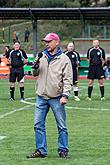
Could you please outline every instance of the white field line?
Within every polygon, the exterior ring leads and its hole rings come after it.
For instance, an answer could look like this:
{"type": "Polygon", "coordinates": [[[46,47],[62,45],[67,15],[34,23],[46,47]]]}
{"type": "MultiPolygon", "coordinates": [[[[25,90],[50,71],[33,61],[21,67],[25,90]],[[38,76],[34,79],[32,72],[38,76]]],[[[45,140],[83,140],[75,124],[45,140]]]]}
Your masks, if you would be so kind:
{"type": "Polygon", "coordinates": [[[26,104],[35,105],[35,103],[30,102],[27,100],[32,100],[36,98],[34,97],[30,97],[32,98],[26,98],[26,99],[21,101],[21,102],[26,104]]]}
{"type": "MultiPolygon", "coordinates": [[[[76,109],[83,110],[96,111],[110,111],[110,109],[103,108],[105,109],[97,108],[91,108],[81,107],[67,106],[66,105],[66,109],[70,109],[75,110],[76,109]]],[[[32,103],[24,100],[24,101],[21,102],[27,104],[31,105],[35,105],[35,103],[32,103]]],[[[34,98],[28,98],[25,100],[30,100],[34,98]]]]}
{"type": "Polygon", "coordinates": [[[5,138],[7,137],[5,136],[0,136],[0,140],[4,139],[5,138]]]}
{"type": "Polygon", "coordinates": [[[26,104],[33,105],[35,105],[35,103],[30,102],[23,100],[24,101],[20,101],[26,104]]]}
{"type": "Polygon", "coordinates": [[[99,108],[101,109],[97,108],[89,108],[85,107],[87,108],[82,107],[78,107],[66,106],[67,109],[73,109],[71,110],[75,109],[74,110],[76,109],[83,110],[96,111],[110,111],[110,109],[103,109],[99,108]]]}
{"type": "MultiPolygon", "coordinates": [[[[80,83],[82,85],[88,85],[88,81],[86,82],[81,82],[81,81],[78,83],[80,87],[80,83]]],[[[110,80],[106,80],[108,81],[104,82],[104,84],[110,85],[110,80]]],[[[97,84],[99,83],[94,81],[94,85],[99,85],[97,84]]]]}
{"type": "Polygon", "coordinates": [[[4,108],[0,107],[0,109],[5,110],[7,110],[7,108],[4,108]]]}
{"type": "Polygon", "coordinates": [[[36,98],[34,97],[30,97],[32,98],[25,98],[25,100],[32,100],[36,98]]]}
{"type": "MultiPolygon", "coordinates": [[[[80,97],[82,96],[86,97],[85,98],[86,101],[87,93],[88,92],[83,93],[83,91],[79,90],[78,96],[80,97]],[[80,93],[80,91],[81,91],[81,92],[80,93]]],[[[100,100],[100,92],[98,97],[98,93],[95,93],[94,91],[93,96],[97,96],[100,100]]],[[[72,91],[69,97],[69,98],[73,98],[74,96],[73,92],[72,91]]],[[[105,94],[105,99],[107,95],[107,97],[110,96],[110,94],[105,94]]],[[[83,100],[84,100],[84,99],[83,98],[83,100]]]]}
{"type": "MultiPolygon", "coordinates": [[[[81,97],[79,96],[84,96],[86,101],[87,93],[80,93],[80,89],[79,92],[78,96],[81,97]]],[[[100,93],[99,93],[99,97],[97,92],[96,94],[94,91],[93,96],[97,96],[98,96],[98,97],[100,100],[100,93]]],[[[73,95],[72,91],[69,97],[70,98],[74,97],[74,93],[73,95]]],[[[110,94],[105,94],[105,99],[106,97],[106,96],[110,96],[110,94]]]]}
{"type": "Polygon", "coordinates": [[[0,115],[0,119],[1,119],[14,113],[18,111],[21,111],[29,108],[33,105],[28,105],[21,108],[15,109],[14,110],[9,112],[2,115],[0,115]]]}

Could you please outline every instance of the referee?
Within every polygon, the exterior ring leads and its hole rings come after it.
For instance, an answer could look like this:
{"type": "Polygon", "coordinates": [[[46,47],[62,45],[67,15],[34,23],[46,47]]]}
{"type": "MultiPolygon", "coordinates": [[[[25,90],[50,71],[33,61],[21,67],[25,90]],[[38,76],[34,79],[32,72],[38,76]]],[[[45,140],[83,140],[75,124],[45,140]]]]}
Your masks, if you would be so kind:
{"type": "Polygon", "coordinates": [[[23,99],[24,101],[24,70],[23,66],[28,62],[28,59],[26,54],[24,50],[20,49],[20,44],[18,41],[14,43],[13,48],[10,52],[7,52],[6,57],[7,58],[9,59],[10,67],[10,74],[9,78],[10,86],[10,100],[15,100],[14,97],[15,86],[16,78],[19,83],[21,99],[20,97],[21,102],[23,99]]]}
{"type": "Polygon", "coordinates": [[[74,89],[73,87],[74,92],[73,90],[74,94],[74,100],[76,101],[80,101],[79,97],[78,96],[78,84],[77,86],[78,82],[78,67],[80,63],[80,57],[79,53],[75,51],[75,44],[72,42],[70,42],[69,44],[68,42],[67,49],[64,53],[68,56],[70,60],[72,65],[73,75],[73,85],[74,89]]]}
{"type": "Polygon", "coordinates": [[[104,76],[103,65],[106,61],[106,58],[104,49],[102,49],[99,45],[99,40],[95,39],[94,41],[93,39],[93,47],[89,48],[87,54],[87,58],[89,62],[88,80],[88,95],[87,100],[90,100],[91,102],[91,96],[93,89],[94,79],[98,79],[98,81],[100,88],[101,96],[101,100],[105,100],[104,95],[104,76]]]}

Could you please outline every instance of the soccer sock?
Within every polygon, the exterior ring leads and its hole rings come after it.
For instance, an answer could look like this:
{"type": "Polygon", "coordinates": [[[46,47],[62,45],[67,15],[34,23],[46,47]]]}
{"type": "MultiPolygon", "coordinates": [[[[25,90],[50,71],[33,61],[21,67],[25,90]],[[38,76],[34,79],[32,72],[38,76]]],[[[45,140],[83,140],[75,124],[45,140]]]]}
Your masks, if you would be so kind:
{"type": "Polygon", "coordinates": [[[88,86],[88,97],[91,98],[92,90],[93,90],[93,86],[88,86]]]}
{"type": "Polygon", "coordinates": [[[78,96],[78,87],[74,87],[74,95],[77,96],[78,96]]]}
{"type": "Polygon", "coordinates": [[[24,98],[24,87],[20,87],[20,92],[21,98],[24,98]]]}
{"type": "Polygon", "coordinates": [[[101,97],[104,97],[104,86],[100,86],[101,97]]]}
{"type": "Polygon", "coordinates": [[[14,99],[14,93],[15,87],[10,87],[10,97],[14,99]]]}

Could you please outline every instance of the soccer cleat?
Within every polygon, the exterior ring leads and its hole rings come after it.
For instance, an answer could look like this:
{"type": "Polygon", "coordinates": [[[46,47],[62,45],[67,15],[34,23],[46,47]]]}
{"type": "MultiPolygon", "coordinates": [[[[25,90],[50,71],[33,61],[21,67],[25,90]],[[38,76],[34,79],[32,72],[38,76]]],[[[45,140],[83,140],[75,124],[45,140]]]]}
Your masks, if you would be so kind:
{"type": "Polygon", "coordinates": [[[105,99],[105,97],[101,97],[101,101],[104,101],[105,99]]]}
{"type": "Polygon", "coordinates": [[[9,99],[10,101],[14,101],[15,99],[11,97],[9,99]]]}
{"type": "Polygon", "coordinates": [[[93,100],[89,97],[87,97],[86,100],[90,101],[93,100]]]}
{"type": "Polygon", "coordinates": [[[79,96],[74,96],[74,100],[76,101],[80,101],[81,100],[77,97],[79,96]]]}
{"type": "Polygon", "coordinates": [[[24,98],[20,98],[21,103],[23,100],[24,102],[24,98]]]}
{"type": "Polygon", "coordinates": [[[28,156],[27,155],[27,159],[36,158],[45,158],[46,156],[47,155],[43,155],[40,151],[36,150],[35,151],[35,152],[28,156]]]}
{"type": "Polygon", "coordinates": [[[64,151],[61,151],[59,154],[59,158],[63,158],[68,159],[69,157],[68,156],[68,152],[64,151]]]}

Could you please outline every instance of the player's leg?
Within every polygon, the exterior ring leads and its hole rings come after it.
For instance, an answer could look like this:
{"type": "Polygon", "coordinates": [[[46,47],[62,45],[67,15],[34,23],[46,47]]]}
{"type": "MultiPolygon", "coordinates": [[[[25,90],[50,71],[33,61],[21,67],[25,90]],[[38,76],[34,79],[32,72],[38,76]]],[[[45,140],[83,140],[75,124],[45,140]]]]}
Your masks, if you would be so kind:
{"type": "Polygon", "coordinates": [[[21,101],[24,100],[24,71],[22,67],[17,73],[17,81],[19,82],[20,94],[21,98],[20,99],[21,101]]]}
{"type": "Polygon", "coordinates": [[[80,99],[78,97],[78,90],[79,92],[78,85],[78,81],[77,68],[74,68],[73,71],[73,85],[74,99],[76,101],[80,101],[80,99]]]}
{"type": "Polygon", "coordinates": [[[74,86],[74,97],[75,101],[80,101],[79,96],[78,98],[78,94],[79,88],[78,90],[78,85],[77,84],[79,83],[75,83],[74,86]]]}
{"type": "Polygon", "coordinates": [[[24,79],[23,79],[19,82],[20,94],[21,98],[19,99],[24,100],[24,79]]]}
{"type": "Polygon", "coordinates": [[[94,80],[93,79],[89,79],[88,82],[88,100],[91,100],[91,97],[93,89],[94,80]]]}
{"type": "Polygon", "coordinates": [[[101,100],[105,100],[104,95],[104,79],[100,79],[98,80],[100,89],[101,95],[101,100]]]}
{"type": "Polygon", "coordinates": [[[13,100],[15,100],[14,97],[15,86],[16,78],[16,74],[13,69],[10,69],[9,81],[10,83],[10,98],[8,99],[13,100]]]}
{"type": "Polygon", "coordinates": [[[101,100],[105,100],[104,95],[104,71],[102,66],[100,64],[97,68],[97,76],[99,84],[101,95],[101,100]]]}
{"type": "Polygon", "coordinates": [[[10,100],[15,100],[14,95],[15,87],[15,83],[11,82],[10,83],[10,100]]]}
{"type": "Polygon", "coordinates": [[[90,100],[91,100],[91,96],[92,94],[94,81],[96,73],[95,74],[96,70],[95,66],[90,66],[89,69],[88,74],[88,78],[87,76],[88,80],[88,95],[87,99],[90,100]]]}

